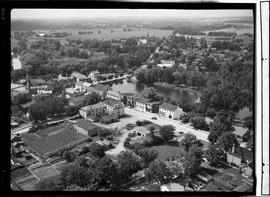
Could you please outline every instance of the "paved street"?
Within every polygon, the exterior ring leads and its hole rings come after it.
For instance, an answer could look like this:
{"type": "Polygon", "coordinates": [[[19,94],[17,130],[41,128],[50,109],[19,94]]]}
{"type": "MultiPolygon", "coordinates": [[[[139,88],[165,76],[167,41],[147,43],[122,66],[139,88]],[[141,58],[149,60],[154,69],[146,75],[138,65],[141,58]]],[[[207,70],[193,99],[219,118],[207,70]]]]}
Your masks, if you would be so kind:
{"type": "Polygon", "coordinates": [[[201,130],[195,130],[194,128],[187,124],[183,124],[178,121],[174,120],[170,120],[165,118],[160,117],[156,114],[155,114],[148,112],[142,112],[132,109],[126,107],[125,109],[125,113],[132,116],[138,117],[138,119],[143,120],[148,120],[156,124],[161,126],[170,124],[171,125],[175,126],[176,130],[176,135],[179,131],[180,132],[188,133],[189,132],[195,135],[196,135],[197,138],[202,140],[207,141],[208,135],[209,133],[205,131],[201,130]],[[153,117],[157,117],[157,120],[151,119],[153,117]]]}

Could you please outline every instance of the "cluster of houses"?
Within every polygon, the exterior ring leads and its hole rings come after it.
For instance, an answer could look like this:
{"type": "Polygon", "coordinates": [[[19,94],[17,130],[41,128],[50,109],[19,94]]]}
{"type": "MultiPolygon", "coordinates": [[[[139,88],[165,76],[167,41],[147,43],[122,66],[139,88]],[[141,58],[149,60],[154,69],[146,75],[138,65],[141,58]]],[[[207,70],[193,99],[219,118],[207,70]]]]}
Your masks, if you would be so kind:
{"type": "Polygon", "coordinates": [[[21,138],[19,134],[13,134],[12,132],[11,137],[11,160],[12,168],[14,168],[20,166],[28,166],[34,163],[39,162],[25,149],[25,145],[21,138]]]}

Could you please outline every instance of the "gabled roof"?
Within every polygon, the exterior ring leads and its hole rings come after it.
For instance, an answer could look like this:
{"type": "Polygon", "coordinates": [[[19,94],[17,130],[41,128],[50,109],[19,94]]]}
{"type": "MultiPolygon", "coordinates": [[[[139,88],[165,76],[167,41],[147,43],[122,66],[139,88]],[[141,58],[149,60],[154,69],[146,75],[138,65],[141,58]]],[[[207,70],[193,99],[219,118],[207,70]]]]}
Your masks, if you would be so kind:
{"type": "Polygon", "coordinates": [[[176,106],[168,103],[163,102],[165,103],[162,103],[162,106],[161,104],[159,108],[161,108],[166,109],[170,111],[174,111],[178,109],[179,107],[176,106]]]}
{"type": "Polygon", "coordinates": [[[120,97],[121,96],[120,92],[115,91],[111,90],[110,90],[106,93],[117,97],[120,97]]]}
{"type": "Polygon", "coordinates": [[[34,102],[35,101],[31,101],[24,104],[21,104],[21,107],[24,108],[29,108],[34,102]]]}
{"type": "Polygon", "coordinates": [[[122,104],[122,102],[121,101],[110,98],[107,99],[103,101],[104,104],[112,106],[122,104]]]}
{"type": "Polygon", "coordinates": [[[98,128],[98,127],[91,122],[91,121],[85,119],[81,119],[77,121],[74,123],[74,124],[84,129],[85,130],[89,131],[90,130],[98,128]]]}
{"type": "Polygon", "coordinates": [[[106,107],[104,103],[96,103],[98,104],[89,105],[81,108],[81,110],[86,110],[84,111],[90,110],[102,108],[105,108],[106,107]]]}
{"type": "Polygon", "coordinates": [[[145,98],[139,97],[138,99],[137,97],[135,101],[140,103],[147,104],[149,101],[150,103],[150,100],[145,98]]]}
{"type": "Polygon", "coordinates": [[[82,78],[82,79],[86,78],[86,76],[78,72],[74,72],[70,75],[73,76],[77,78],[82,78]]]}
{"type": "Polygon", "coordinates": [[[233,133],[236,135],[238,135],[242,137],[243,137],[245,133],[246,133],[248,129],[243,127],[238,126],[234,126],[235,130],[233,133]]]}
{"type": "Polygon", "coordinates": [[[84,101],[86,97],[87,96],[83,95],[81,96],[75,97],[70,100],[69,103],[74,103],[84,101]]]}
{"type": "Polygon", "coordinates": [[[91,85],[91,84],[87,82],[83,82],[83,84],[82,85],[86,87],[90,87],[91,85]]]}
{"type": "Polygon", "coordinates": [[[142,133],[146,135],[150,133],[151,132],[144,127],[142,126],[138,126],[133,129],[134,130],[137,132],[142,133]]]}

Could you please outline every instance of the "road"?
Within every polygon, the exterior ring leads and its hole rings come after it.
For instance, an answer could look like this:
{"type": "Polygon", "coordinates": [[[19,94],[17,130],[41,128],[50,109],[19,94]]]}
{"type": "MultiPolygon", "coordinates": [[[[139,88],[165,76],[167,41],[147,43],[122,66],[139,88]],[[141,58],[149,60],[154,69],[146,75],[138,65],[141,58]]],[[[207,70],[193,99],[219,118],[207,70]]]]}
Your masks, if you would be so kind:
{"type": "Polygon", "coordinates": [[[113,156],[117,156],[121,151],[125,151],[124,144],[125,139],[127,138],[129,133],[134,132],[131,130],[126,130],[126,129],[121,132],[123,132],[122,137],[121,135],[119,139],[120,141],[115,148],[111,149],[107,151],[106,150],[106,154],[113,156]]]}
{"type": "Polygon", "coordinates": [[[20,134],[28,132],[29,130],[32,126],[31,122],[30,124],[26,125],[25,125],[22,127],[16,128],[10,131],[14,134],[20,134]]]}
{"type": "Polygon", "coordinates": [[[143,120],[143,119],[146,120],[150,121],[156,124],[161,126],[170,124],[171,125],[175,126],[176,130],[176,134],[178,134],[180,132],[188,133],[189,132],[195,135],[198,139],[203,140],[208,142],[207,138],[209,133],[205,131],[201,130],[197,130],[187,124],[183,124],[176,120],[171,120],[161,117],[160,117],[156,114],[155,114],[148,112],[141,112],[134,109],[131,109],[126,107],[125,109],[125,113],[131,116],[138,117],[138,119],[143,120]],[[157,117],[157,120],[151,119],[153,117],[157,117]]]}

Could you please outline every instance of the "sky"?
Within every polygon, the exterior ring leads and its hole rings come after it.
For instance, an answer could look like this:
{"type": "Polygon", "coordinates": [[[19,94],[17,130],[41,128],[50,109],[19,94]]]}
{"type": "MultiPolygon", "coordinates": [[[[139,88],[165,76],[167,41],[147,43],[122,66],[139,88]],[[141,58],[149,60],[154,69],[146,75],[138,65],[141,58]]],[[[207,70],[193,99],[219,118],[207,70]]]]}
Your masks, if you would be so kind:
{"type": "Polygon", "coordinates": [[[185,18],[198,17],[234,17],[245,16],[252,17],[252,10],[177,10],[169,9],[171,10],[161,9],[13,9],[11,12],[11,19],[50,19],[81,18],[102,18],[125,17],[145,17],[149,18],[152,17],[177,17],[177,16],[185,18]]]}

